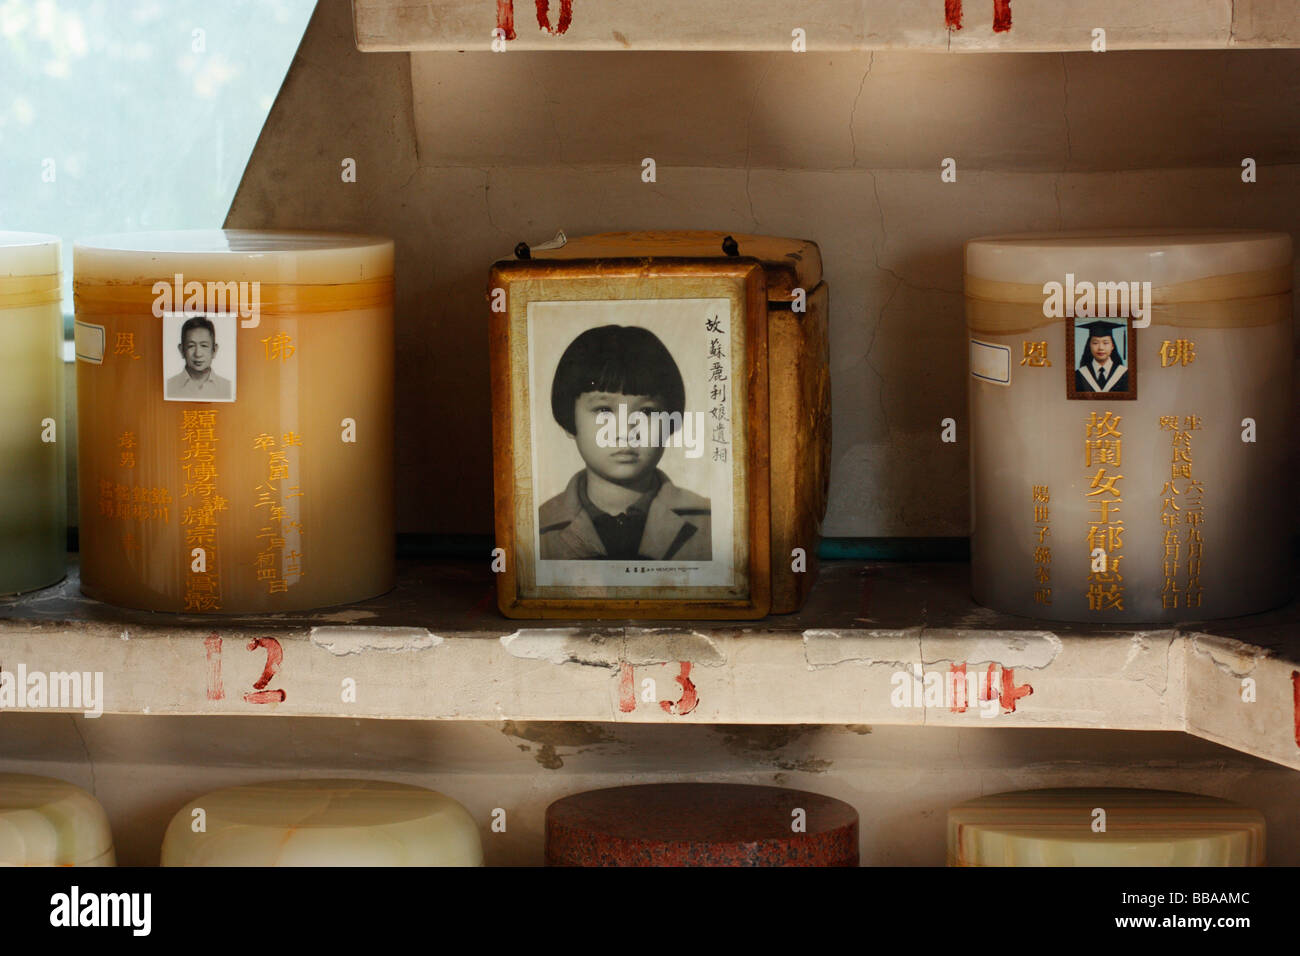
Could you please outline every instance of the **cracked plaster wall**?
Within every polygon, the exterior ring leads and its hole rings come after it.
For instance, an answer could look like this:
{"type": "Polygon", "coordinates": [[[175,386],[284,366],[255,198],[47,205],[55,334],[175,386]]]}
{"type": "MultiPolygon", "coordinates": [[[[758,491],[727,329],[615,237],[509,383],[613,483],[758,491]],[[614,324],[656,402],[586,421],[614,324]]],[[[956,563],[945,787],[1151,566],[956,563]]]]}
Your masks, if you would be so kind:
{"type": "Polygon", "coordinates": [[[820,242],[831,292],[834,457],[827,534],[842,536],[949,536],[969,533],[968,447],[961,245],[966,238],[997,232],[1114,225],[1234,225],[1295,231],[1300,209],[1300,51],[1210,51],[945,55],[890,50],[858,53],[358,53],[347,0],[321,0],[228,215],[228,226],[333,228],[385,233],[398,239],[398,528],[406,532],[487,534],[492,530],[490,419],[484,289],[488,265],[524,240],[637,228],[708,228],[800,236],[820,242]],[[1257,184],[1241,184],[1239,163],[1249,155],[1261,165],[1257,184]],[[958,420],[958,443],[939,442],[940,420],[958,420]],[[348,156],[357,162],[357,183],[342,183],[339,164],[348,156]],[[957,160],[957,183],[940,182],[940,161],[957,160]],[[640,181],[642,158],[656,159],[657,183],[640,181]]]}

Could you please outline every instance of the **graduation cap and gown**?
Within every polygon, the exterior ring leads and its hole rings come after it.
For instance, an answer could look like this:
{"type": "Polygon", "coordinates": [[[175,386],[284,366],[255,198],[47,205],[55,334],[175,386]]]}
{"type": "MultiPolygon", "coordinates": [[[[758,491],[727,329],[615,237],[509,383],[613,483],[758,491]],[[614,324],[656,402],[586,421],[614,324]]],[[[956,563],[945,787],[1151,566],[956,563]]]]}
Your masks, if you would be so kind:
{"type": "Polygon", "coordinates": [[[1094,321],[1080,324],[1076,327],[1089,330],[1089,338],[1085,343],[1075,372],[1075,387],[1078,392],[1124,392],[1128,390],[1128,371],[1114,336],[1114,329],[1124,327],[1124,323],[1094,321]],[[1091,339],[1096,337],[1110,337],[1114,346],[1111,356],[1111,367],[1105,373],[1095,367],[1090,345],[1091,339]]]}

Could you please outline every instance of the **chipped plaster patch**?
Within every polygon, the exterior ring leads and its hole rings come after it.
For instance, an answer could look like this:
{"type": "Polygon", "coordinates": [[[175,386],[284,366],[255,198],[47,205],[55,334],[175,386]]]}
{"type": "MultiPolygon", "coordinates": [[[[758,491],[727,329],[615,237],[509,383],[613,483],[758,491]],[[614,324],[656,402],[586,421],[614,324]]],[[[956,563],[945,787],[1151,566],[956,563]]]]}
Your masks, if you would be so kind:
{"type": "Polygon", "coordinates": [[[726,665],[726,659],[713,636],[696,631],[687,632],[670,628],[644,628],[628,627],[625,633],[626,646],[624,660],[635,665],[648,665],[688,661],[695,665],[712,667],[726,665]]]}
{"type": "Polygon", "coordinates": [[[1208,658],[1217,669],[1230,676],[1238,678],[1247,676],[1254,672],[1261,659],[1271,656],[1267,651],[1259,647],[1242,641],[1227,637],[1193,633],[1187,635],[1194,653],[1208,658]]]}
{"type": "Polygon", "coordinates": [[[925,665],[950,662],[978,665],[995,663],[1004,668],[1039,670],[1048,667],[1062,651],[1063,643],[1060,637],[1050,632],[1017,632],[1001,635],[989,635],[959,630],[937,632],[923,637],[926,652],[923,656],[925,665]],[[960,656],[947,652],[960,649],[960,656]]]}
{"type": "Polygon", "coordinates": [[[323,649],[336,656],[344,656],[372,651],[393,653],[425,650],[442,644],[444,639],[423,628],[407,627],[328,626],[312,627],[310,638],[312,645],[323,649]]]}
{"type": "Polygon", "coordinates": [[[805,660],[809,669],[819,669],[849,663],[890,666],[896,669],[907,669],[920,660],[919,629],[887,630],[866,632],[857,630],[808,629],[802,635],[805,660]],[[901,660],[908,655],[910,660],[901,660]]]}
{"type": "Polygon", "coordinates": [[[672,628],[634,628],[603,630],[579,627],[575,628],[538,628],[522,629],[500,638],[501,644],[512,656],[523,659],[544,660],[556,665],[569,664],[614,668],[626,663],[636,666],[663,664],[687,661],[699,666],[714,667],[726,665],[726,659],[714,637],[697,631],[684,631],[672,628]]]}
{"type": "Polygon", "coordinates": [[[581,665],[614,668],[619,665],[623,643],[621,635],[618,631],[604,633],[586,628],[527,628],[502,636],[500,641],[504,649],[514,657],[523,659],[542,660],[558,665],[573,663],[581,665]]]}

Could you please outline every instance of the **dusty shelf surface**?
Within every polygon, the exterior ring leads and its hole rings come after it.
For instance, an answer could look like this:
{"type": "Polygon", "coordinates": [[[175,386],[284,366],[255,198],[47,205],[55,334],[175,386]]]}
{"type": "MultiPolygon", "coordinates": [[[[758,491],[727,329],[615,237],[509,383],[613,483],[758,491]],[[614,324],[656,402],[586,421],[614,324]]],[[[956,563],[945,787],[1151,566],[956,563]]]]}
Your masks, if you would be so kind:
{"type": "Polygon", "coordinates": [[[1146,628],[1057,624],[998,614],[971,602],[968,564],[829,562],[802,613],[750,622],[531,622],[507,620],[496,611],[493,579],[486,561],[410,561],[401,563],[397,588],[376,600],[316,612],[255,617],[196,617],[119,609],[81,597],[76,569],[61,585],[0,603],[0,672],[0,707],[65,713],[298,715],[429,719],[800,724],[928,724],[954,726],[1181,730],[1300,770],[1300,604],[1237,620],[1146,628]]]}
{"type": "Polygon", "coordinates": [[[1292,47],[1300,45],[1300,19],[1291,0],[1142,0],[1078,0],[1067,4],[1056,0],[938,0],[822,0],[800,4],[782,0],[658,0],[652,3],[612,0],[596,4],[559,0],[553,3],[518,0],[352,0],[357,48],[363,51],[488,50],[497,38],[498,49],[791,51],[799,38],[808,50],[904,49],[943,52],[1090,50],[1097,39],[1094,31],[1105,31],[1106,49],[1175,49],[1292,47]]]}

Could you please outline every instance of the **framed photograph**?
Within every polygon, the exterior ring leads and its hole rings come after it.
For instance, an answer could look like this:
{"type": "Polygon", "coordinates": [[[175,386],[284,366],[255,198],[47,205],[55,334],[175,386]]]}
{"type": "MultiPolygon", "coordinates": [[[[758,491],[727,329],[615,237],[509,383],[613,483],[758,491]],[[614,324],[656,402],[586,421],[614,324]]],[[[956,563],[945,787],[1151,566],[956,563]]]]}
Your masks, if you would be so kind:
{"type": "Polygon", "coordinates": [[[766,298],[762,267],[753,259],[701,260],[629,260],[507,261],[493,268],[490,295],[503,306],[491,314],[497,545],[505,550],[506,570],[497,577],[502,612],[512,617],[760,617],[770,609],[766,298]]]}
{"type": "Polygon", "coordinates": [[[1065,341],[1071,350],[1066,369],[1068,399],[1111,401],[1116,400],[1135,400],[1137,396],[1137,366],[1136,331],[1128,317],[1103,318],[1099,319],[1066,316],[1065,341]]]}
{"type": "Polygon", "coordinates": [[[233,313],[192,314],[181,312],[164,312],[162,349],[164,394],[164,401],[232,403],[236,400],[238,315],[233,313]]]}

